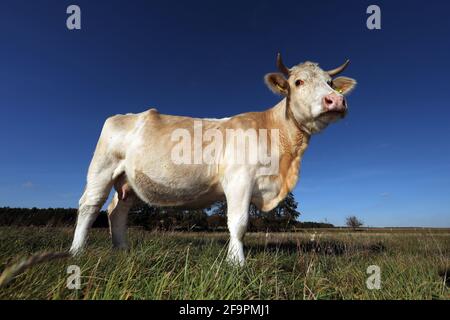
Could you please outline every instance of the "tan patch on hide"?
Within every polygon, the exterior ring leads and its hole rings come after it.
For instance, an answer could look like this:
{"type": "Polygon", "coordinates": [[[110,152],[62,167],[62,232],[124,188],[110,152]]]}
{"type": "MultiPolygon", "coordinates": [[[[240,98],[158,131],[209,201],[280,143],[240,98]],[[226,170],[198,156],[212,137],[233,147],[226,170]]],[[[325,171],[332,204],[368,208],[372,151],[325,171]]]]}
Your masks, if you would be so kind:
{"type": "Polygon", "coordinates": [[[277,206],[295,186],[298,180],[301,159],[309,143],[309,136],[296,127],[294,123],[290,123],[291,119],[284,119],[281,121],[272,113],[273,109],[270,109],[264,112],[250,112],[235,116],[222,124],[223,127],[231,129],[240,129],[245,130],[253,128],[257,129],[258,136],[259,134],[258,129],[268,129],[268,151],[272,143],[271,138],[270,129],[279,129],[279,150],[280,154],[279,163],[279,174],[270,176],[271,183],[278,183],[280,188],[277,196],[271,199],[255,198],[254,203],[264,211],[269,211],[277,206]]]}
{"type": "Polygon", "coordinates": [[[124,114],[126,115],[119,114],[121,115],[116,115],[109,118],[107,120],[105,125],[107,125],[114,130],[125,131],[129,132],[129,131],[133,130],[134,127],[137,119],[136,115],[132,114],[124,114]]]}
{"type": "MultiPolygon", "coordinates": [[[[275,129],[279,129],[279,149],[280,153],[279,168],[279,174],[270,177],[273,183],[278,183],[280,188],[277,196],[271,199],[263,199],[261,198],[255,199],[255,203],[262,211],[269,211],[276,207],[287,195],[295,186],[298,180],[301,159],[309,143],[309,136],[298,128],[289,127],[287,124],[279,121],[274,121],[275,117],[269,109],[268,111],[260,113],[249,113],[253,116],[259,116],[259,120],[257,122],[260,128],[275,129]]],[[[289,119],[284,120],[289,122],[289,119]]]]}

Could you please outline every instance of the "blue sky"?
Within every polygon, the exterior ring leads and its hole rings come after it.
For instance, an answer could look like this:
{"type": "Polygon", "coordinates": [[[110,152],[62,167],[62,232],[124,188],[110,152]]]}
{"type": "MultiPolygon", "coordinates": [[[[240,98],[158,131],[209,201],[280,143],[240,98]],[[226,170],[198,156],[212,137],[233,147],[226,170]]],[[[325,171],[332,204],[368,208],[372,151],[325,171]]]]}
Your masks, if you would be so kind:
{"type": "Polygon", "coordinates": [[[448,11],[450,4],[443,1],[405,1],[373,2],[381,6],[382,30],[366,29],[366,9],[372,2],[360,1],[69,1],[1,1],[0,8],[0,112],[0,206],[75,207],[84,187],[85,174],[104,120],[112,114],[142,111],[153,106],[163,113],[204,117],[223,117],[247,111],[264,110],[279,101],[263,84],[263,74],[275,71],[275,55],[282,51],[287,66],[307,60],[318,61],[325,70],[335,67],[348,57],[353,62],[344,74],[358,80],[359,86],[348,98],[350,109],[349,116],[313,138],[304,158],[299,183],[294,191],[302,215],[301,220],[324,221],[342,225],[348,215],[355,214],[371,226],[425,226],[450,227],[450,92],[449,88],[450,52],[448,11]],[[82,31],[69,31],[66,27],[66,7],[78,3],[82,12],[82,31]]]}

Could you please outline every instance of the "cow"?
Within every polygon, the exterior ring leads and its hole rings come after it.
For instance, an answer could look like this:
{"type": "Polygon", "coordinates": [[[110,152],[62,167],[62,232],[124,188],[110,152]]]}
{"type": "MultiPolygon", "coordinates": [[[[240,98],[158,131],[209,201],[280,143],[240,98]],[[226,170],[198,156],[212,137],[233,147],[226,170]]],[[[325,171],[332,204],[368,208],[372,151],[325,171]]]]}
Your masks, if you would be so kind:
{"type": "MultiPolygon", "coordinates": [[[[348,108],[345,96],[356,86],[356,80],[346,77],[334,77],[347,67],[349,61],[330,71],[323,71],[317,63],[307,61],[289,68],[284,65],[280,53],[276,62],[279,72],[265,74],[265,83],[273,92],[282,96],[282,100],[266,111],[245,113],[222,119],[201,119],[160,114],[155,108],[136,114],[115,115],[105,121],[88,171],[85,189],[79,203],[76,227],[70,253],[75,255],[81,252],[85,244],[88,231],[108,197],[113,187],[116,191],[107,211],[113,248],[127,248],[126,229],[128,212],[137,200],[157,206],[204,207],[218,201],[227,200],[227,223],[230,236],[227,259],[230,263],[241,266],[245,263],[243,240],[249,218],[249,205],[253,202],[261,211],[268,211],[276,207],[296,185],[300,169],[300,163],[312,135],[321,131],[330,124],[346,116],[348,108]],[[268,165],[259,161],[235,161],[229,139],[223,143],[224,148],[211,152],[212,161],[191,161],[198,148],[207,148],[212,138],[201,140],[193,150],[180,150],[181,136],[212,131],[219,135],[234,131],[246,134],[254,130],[260,138],[268,130],[276,133],[267,137],[267,143],[275,160],[275,172],[260,171],[268,165]]],[[[234,155],[243,153],[249,149],[249,143],[239,145],[245,149],[234,150],[234,155]]],[[[189,146],[195,145],[195,141],[187,139],[189,146]]]]}

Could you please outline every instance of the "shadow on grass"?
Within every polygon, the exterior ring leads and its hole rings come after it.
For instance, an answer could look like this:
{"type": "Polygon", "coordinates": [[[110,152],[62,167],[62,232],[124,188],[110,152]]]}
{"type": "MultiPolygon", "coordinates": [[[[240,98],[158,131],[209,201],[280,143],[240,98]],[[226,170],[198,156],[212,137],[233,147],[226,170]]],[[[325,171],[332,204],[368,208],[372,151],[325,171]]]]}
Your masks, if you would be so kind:
{"type": "Polygon", "coordinates": [[[303,241],[293,242],[293,241],[277,243],[268,243],[265,245],[260,245],[250,244],[245,247],[253,251],[260,252],[264,251],[269,252],[298,253],[298,252],[305,253],[315,253],[325,255],[342,255],[346,253],[366,252],[371,253],[379,253],[387,250],[384,244],[380,242],[366,245],[362,244],[350,244],[340,241],[332,240],[334,241],[328,241],[303,241]]]}
{"type": "MultiPolygon", "coordinates": [[[[342,255],[348,253],[355,253],[362,252],[375,254],[385,252],[388,248],[380,241],[368,244],[350,243],[337,240],[325,240],[317,241],[299,240],[297,241],[269,242],[267,243],[257,243],[251,242],[245,243],[245,248],[246,250],[258,253],[263,252],[278,252],[291,254],[298,253],[315,253],[323,255],[342,255]]],[[[190,239],[190,243],[201,246],[211,243],[211,240],[199,239],[190,239]]],[[[223,246],[228,245],[228,241],[223,239],[217,239],[213,242],[223,246]]]]}

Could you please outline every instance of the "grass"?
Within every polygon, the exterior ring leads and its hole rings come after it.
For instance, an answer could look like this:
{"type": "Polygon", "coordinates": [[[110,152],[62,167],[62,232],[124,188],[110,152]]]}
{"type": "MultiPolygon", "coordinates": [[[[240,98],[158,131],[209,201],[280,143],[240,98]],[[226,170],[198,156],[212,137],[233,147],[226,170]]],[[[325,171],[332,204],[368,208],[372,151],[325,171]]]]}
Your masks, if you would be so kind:
{"type": "MultiPolygon", "coordinates": [[[[367,232],[317,231],[315,241],[311,241],[311,231],[291,233],[247,234],[246,242],[247,265],[242,269],[230,267],[225,261],[227,240],[227,233],[167,233],[147,232],[136,229],[129,230],[131,248],[129,252],[111,250],[108,231],[96,229],[90,232],[89,244],[83,256],[40,264],[19,275],[10,283],[0,290],[0,299],[271,299],[449,299],[448,275],[450,264],[450,232],[446,230],[435,231],[425,230],[367,232]],[[370,290],[366,288],[367,268],[371,265],[378,265],[381,270],[381,290],[370,290]],[[81,270],[81,290],[71,290],[66,287],[68,265],[78,265],[81,270]]],[[[39,251],[55,251],[68,250],[72,236],[72,229],[66,228],[0,227],[0,270],[24,257],[39,251]]]]}

